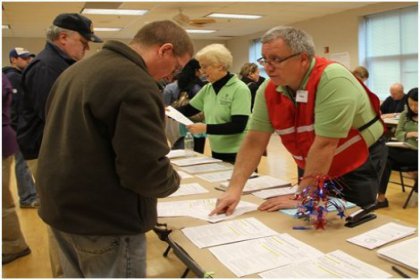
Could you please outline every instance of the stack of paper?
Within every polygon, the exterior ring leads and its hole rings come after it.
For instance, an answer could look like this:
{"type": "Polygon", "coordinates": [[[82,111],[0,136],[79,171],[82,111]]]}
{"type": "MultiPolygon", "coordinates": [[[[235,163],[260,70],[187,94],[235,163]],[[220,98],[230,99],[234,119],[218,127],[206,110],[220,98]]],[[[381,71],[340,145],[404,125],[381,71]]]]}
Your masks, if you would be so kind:
{"type": "Polygon", "coordinates": [[[279,196],[295,194],[298,189],[298,185],[296,185],[294,186],[270,189],[261,190],[261,191],[252,192],[252,195],[256,196],[263,199],[266,199],[279,196]]]}
{"type": "Polygon", "coordinates": [[[185,228],[182,231],[194,244],[200,248],[208,247],[235,242],[252,239],[274,235],[277,235],[278,233],[266,226],[255,218],[249,218],[224,222],[216,224],[212,224],[193,227],[185,228]]]}
{"type": "Polygon", "coordinates": [[[187,157],[187,154],[185,150],[183,149],[177,149],[175,150],[170,150],[170,151],[166,156],[170,159],[172,159],[182,157],[187,157]]]}
{"type": "Polygon", "coordinates": [[[181,179],[185,179],[192,178],[195,177],[185,172],[181,171],[177,171],[177,172],[181,179]]]}
{"type": "Polygon", "coordinates": [[[389,260],[416,272],[418,272],[418,237],[417,237],[383,248],[378,250],[377,253],[379,257],[389,260]]]}
{"type": "Polygon", "coordinates": [[[263,278],[314,278],[318,279],[325,278],[390,278],[392,275],[378,268],[357,259],[339,250],[337,250],[319,257],[302,262],[295,263],[258,274],[263,278]]]}
{"type": "Polygon", "coordinates": [[[266,237],[230,244],[213,247],[209,249],[216,257],[223,264],[237,276],[240,277],[251,274],[257,273],[296,262],[318,257],[324,255],[320,251],[298,240],[287,234],[280,234],[274,236],[266,237]]]}
{"type": "Polygon", "coordinates": [[[169,197],[173,197],[180,196],[197,194],[208,193],[209,191],[197,183],[191,183],[189,184],[181,184],[178,190],[170,195],[169,197]]]}
{"type": "Polygon", "coordinates": [[[178,166],[185,166],[202,164],[207,163],[221,162],[221,160],[207,157],[192,157],[190,158],[174,160],[173,159],[172,163],[178,166]]]}
{"type": "MultiPolygon", "coordinates": [[[[292,185],[288,182],[280,179],[264,175],[266,176],[261,176],[253,178],[248,179],[243,189],[244,194],[262,190],[283,187],[289,187],[292,185]]],[[[217,187],[216,188],[224,191],[228,188],[229,182],[223,182],[217,187]]]]}
{"type": "Polygon", "coordinates": [[[217,182],[225,181],[230,180],[231,176],[232,176],[233,170],[229,170],[225,171],[222,171],[218,172],[206,173],[197,175],[195,176],[201,179],[212,183],[217,182]]]}
{"type": "Polygon", "coordinates": [[[209,216],[209,213],[215,208],[217,199],[215,197],[210,199],[188,200],[183,201],[165,202],[158,202],[157,209],[158,217],[171,217],[186,216],[200,219],[208,221],[213,223],[237,217],[245,213],[257,210],[258,206],[257,204],[252,203],[244,201],[240,201],[232,215],[228,216],[224,214],[209,216]]]}
{"type": "Polygon", "coordinates": [[[191,174],[201,173],[212,172],[216,171],[229,170],[233,169],[233,165],[225,165],[218,163],[209,163],[211,164],[194,165],[190,166],[182,167],[180,169],[187,172],[191,174]]]}
{"type": "Polygon", "coordinates": [[[388,243],[405,237],[411,235],[415,233],[416,229],[415,227],[411,227],[400,225],[392,222],[351,238],[346,240],[355,244],[369,249],[373,249],[381,246],[388,243]]]}

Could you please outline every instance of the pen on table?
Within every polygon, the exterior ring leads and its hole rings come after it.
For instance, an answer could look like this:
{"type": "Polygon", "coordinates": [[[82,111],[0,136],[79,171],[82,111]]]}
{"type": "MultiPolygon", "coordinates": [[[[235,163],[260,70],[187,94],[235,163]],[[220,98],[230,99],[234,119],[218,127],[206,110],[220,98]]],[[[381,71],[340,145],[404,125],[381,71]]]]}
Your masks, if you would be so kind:
{"type": "Polygon", "coordinates": [[[400,275],[401,277],[406,278],[412,278],[406,274],[400,270],[400,269],[395,266],[392,266],[392,269],[400,275]]]}
{"type": "Polygon", "coordinates": [[[303,226],[293,226],[292,229],[297,230],[311,230],[312,228],[313,227],[303,226]]]}

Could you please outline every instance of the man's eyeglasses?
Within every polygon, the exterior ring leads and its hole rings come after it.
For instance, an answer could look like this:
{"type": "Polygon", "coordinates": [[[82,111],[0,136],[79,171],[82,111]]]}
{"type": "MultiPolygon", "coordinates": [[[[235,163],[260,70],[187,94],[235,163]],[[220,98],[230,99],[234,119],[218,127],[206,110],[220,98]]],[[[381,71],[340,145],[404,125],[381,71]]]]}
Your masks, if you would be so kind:
{"type": "Polygon", "coordinates": [[[257,60],[257,61],[260,65],[264,66],[268,64],[275,67],[280,65],[283,62],[289,59],[299,55],[301,54],[301,52],[290,55],[284,58],[279,57],[265,58],[262,57],[257,60]]]}

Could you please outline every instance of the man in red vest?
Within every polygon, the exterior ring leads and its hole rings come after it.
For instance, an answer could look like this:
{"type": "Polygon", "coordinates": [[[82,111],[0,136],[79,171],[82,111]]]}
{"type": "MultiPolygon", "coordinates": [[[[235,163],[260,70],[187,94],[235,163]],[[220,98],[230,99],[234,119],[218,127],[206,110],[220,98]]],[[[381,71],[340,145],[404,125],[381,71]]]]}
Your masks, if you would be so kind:
{"type": "MultiPolygon", "coordinates": [[[[254,111],[249,124],[249,131],[241,146],[228,191],[221,196],[216,207],[210,214],[223,213],[231,214],[239,201],[243,186],[251,174],[256,168],[273,132],[278,134],[283,144],[291,154],[300,169],[304,169],[304,175],[299,184],[297,194],[307,187],[314,187],[316,175],[326,175],[334,179],[340,179],[345,199],[363,207],[375,203],[380,177],[386,160],[387,152],[383,137],[384,128],[379,116],[379,99],[364,86],[350,71],[340,64],[315,56],[313,42],[310,36],[304,32],[292,27],[279,26],[268,31],[262,38],[262,58],[258,60],[264,67],[270,78],[259,88],[254,107],[254,111]]],[[[292,195],[272,198],[260,205],[259,210],[273,211],[284,208],[295,208],[299,202],[292,195]]]]}

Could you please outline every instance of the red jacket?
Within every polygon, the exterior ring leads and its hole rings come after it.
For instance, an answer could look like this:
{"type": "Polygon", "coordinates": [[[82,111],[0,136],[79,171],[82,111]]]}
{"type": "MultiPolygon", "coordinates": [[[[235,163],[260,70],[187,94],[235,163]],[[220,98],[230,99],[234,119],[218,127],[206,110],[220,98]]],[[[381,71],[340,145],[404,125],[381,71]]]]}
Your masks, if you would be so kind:
{"type": "MultiPolygon", "coordinates": [[[[274,128],[279,135],[283,144],[293,157],[300,168],[304,169],[306,164],[306,158],[315,138],[314,127],[314,113],[316,90],[324,69],[333,62],[322,58],[316,58],[316,63],[309,77],[306,88],[307,102],[297,102],[297,106],[289,98],[280,93],[276,92],[276,86],[270,81],[267,86],[265,91],[265,95],[269,116],[274,128]]],[[[347,137],[340,139],[329,171],[327,175],[333,177],[337,177],[354,170],[359,167],[366,161],[369,152],[367,145],[357,129],[351,129],[347,137]]],[[[372,93],[361,83],[365,89],[376,112],[379,116],[379,99],[372,93]]],[[[297,95],[300,95],[298,90],[297,95]]]]}

